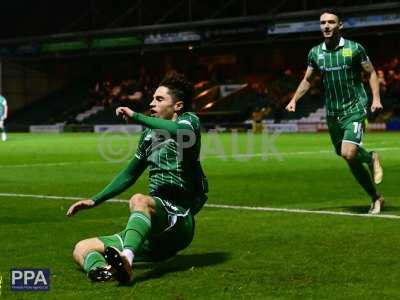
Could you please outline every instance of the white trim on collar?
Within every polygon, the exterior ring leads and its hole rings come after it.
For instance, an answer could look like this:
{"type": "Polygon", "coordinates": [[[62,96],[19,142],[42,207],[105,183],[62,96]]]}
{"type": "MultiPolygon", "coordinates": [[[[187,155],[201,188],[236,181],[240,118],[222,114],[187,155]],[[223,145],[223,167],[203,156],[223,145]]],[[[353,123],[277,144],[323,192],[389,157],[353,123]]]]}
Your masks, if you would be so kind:
{"type": "MultiPolygon", "coordinates": [[[[345,43],[345,40],[342,36],[339,41],[339,43],[336,47],[335,49],[340,48],[338,47],[343,47],[345,43]]],[[[326,51],[327,50],[325,42],[323,42],[322,46],[322,50],[326,51]]]]}

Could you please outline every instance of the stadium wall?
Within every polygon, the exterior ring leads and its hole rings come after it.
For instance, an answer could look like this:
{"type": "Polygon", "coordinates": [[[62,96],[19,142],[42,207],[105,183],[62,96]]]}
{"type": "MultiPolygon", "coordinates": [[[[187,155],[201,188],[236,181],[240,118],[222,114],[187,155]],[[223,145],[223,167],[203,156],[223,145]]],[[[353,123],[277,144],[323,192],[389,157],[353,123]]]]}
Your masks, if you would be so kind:
{"type": "Polygon", "coordinates": [[[60,88],[65,84],[65,80],[59,78],[53,74],[44,70],[35,69],[31,64],[27,66],[23,64],[19,64],[6,61],[2,63],[2,92],[8,101],[9,108],[11,113],[16,110],[25,106],[39,99],[60,88]]]}

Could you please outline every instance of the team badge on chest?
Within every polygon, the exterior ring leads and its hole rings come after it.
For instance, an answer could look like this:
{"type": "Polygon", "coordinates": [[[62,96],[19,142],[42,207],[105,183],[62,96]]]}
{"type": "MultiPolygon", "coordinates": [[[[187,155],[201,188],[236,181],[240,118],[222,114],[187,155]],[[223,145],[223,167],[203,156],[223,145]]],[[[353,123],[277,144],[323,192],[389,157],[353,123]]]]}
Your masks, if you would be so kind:
{"type": "Polygon", "coordinates": [[[342,51],[342,56],[345,57],[351,57],[352,55],[352,49],[350,48],[344,48],[342,51]]]}

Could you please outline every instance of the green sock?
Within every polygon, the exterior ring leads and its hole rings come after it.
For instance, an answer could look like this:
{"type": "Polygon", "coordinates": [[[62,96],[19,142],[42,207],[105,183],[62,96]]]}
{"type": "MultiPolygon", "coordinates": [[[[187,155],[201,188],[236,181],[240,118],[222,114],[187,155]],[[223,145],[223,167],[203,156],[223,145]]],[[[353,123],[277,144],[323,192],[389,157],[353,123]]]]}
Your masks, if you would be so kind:
{"type": "Polygon", "coordinates": [[[96,251],[90,251],[85,257],[84,261],[83,268],[86,273],[93,269],[94,269],[97,267],[106,267],[107,265],[107,263],[103,255],[100,253],[96,251]]]}
{"type": "Polygon", "coordinates": [[[147,216],[142,213],[137,211],[133,211],[129,219],[126,227],[126,231],[124,239],[124,248],[130,249],[135,254],[141,247],[144,241],[146,240],[151,228],[151,220],[147,216]]]}
{"type": "Polygon", "coordinates": [[[359,147],[357,152],[356,159],[361,162],[364,163],[371,163],[372,159],[372,152],[367,151],[367,150],[362,147],[359,147]]]}
{"type": "Polygon", "coordinates": [[[372,197],[373,197],[377,194],[375,187],[373,183],[370,175],[368,171],[360,161],[353,161],[355,162],[350,162],[348,163],[351,171],[353,175],[365,191],[372,197]]]}

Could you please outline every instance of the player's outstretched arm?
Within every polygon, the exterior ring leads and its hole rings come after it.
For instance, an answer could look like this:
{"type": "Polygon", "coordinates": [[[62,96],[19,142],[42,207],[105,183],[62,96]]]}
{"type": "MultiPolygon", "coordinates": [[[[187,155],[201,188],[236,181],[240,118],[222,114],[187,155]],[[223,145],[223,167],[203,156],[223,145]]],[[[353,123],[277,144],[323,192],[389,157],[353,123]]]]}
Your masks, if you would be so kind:
{"type": "Polygon", "coordinates": [[[371,111],[374,112],[378,111],[383,109],[381,102],[379,90],[379,81],[377,75],[373,66],[371,62],[367,60],[367,62],[361,64],[363,71],[367,73],[369,77],[369,83],[372,93],[373,98],[371,107],[371,111]]]}
{"type": "Polygon", "coordinates": [[[90,199],[81,200],[75,203],[69,208],[67,212],[67,216],[72,216],[80,210],[85,209],[91,208],[98,205],[103,202],[121,193],[134,184],[146,168],[147,166],[144,161],[140,160],[135,157],[130,162],[120,173],[116,175],[112,181],[100,192],[94,196],[90,199]]]}
{"type": "Polygon", "coordinates": [[[191,126],[187,124],[178,123],[173,121],[159,118],[146,116],[143,114],[135,112],[130,109],[126,107],[117,107],[116,112],[117,116],[122,115],[124,119],[131,118],[136,122],[145,126],[152,129],[162,129],[168,131],[172,135],[176,135],[179,129],[192,130],[194,129],[191,126]]]}
{"type": "Polygon", "coordinates": [[[97,205],[120,194],[132,186],[141,175],[147,167],[147,162],[136,157],[134,157],[124,169],[112,179],[112,181],[100,192],[92,197],[92,198],[96,205],[97,205]]]}
{"type": "Polygon", "coordinates": [[[79,201],[78,201],[71,205],[67,212],[66,216],[70,217],[74,215],[79,211],[83,209],[87,209],[91,208],[95,206],[95,202],[91,199],[87,199],[79,201]]]}
{"type": "Polygon", "coordinates": [[[306,71],[305,75],[302,81],[301,81],[292,98],[286,107],[287,112],[295,112],[296,108],[296,102],[310,89],[311,85],[311,80],[314,70],[312,67],[308,67],[306,71]]]}

